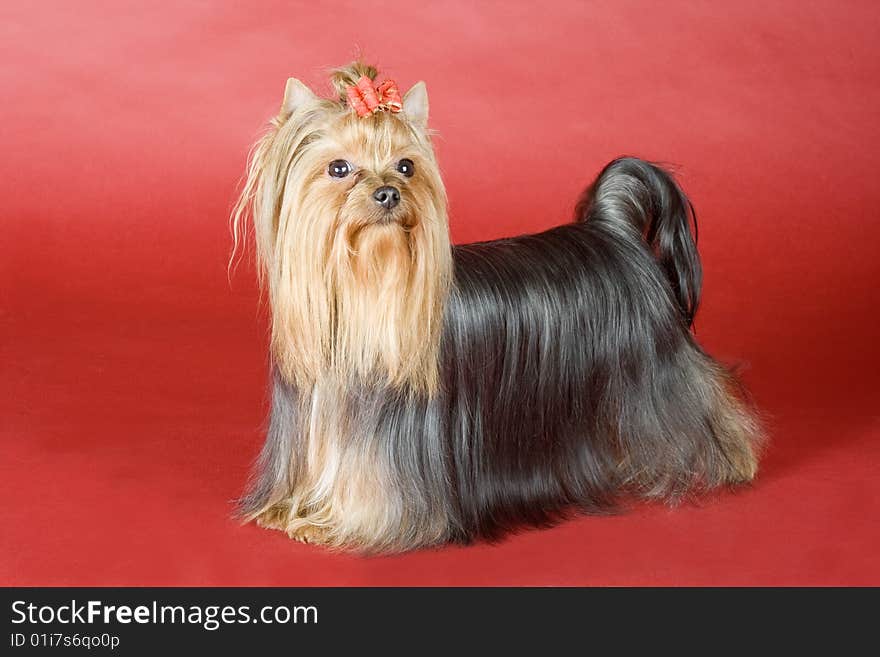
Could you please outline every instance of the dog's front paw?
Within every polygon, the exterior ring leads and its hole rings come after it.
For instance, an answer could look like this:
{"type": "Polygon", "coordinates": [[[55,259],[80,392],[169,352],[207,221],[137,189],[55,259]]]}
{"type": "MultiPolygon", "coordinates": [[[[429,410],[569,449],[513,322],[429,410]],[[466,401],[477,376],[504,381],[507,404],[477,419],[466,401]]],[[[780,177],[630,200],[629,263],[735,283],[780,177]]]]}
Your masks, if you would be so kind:
{"type": "Polygon", "coordinates": [[[255,519],[256,524],[260,527],[282,531],[287,531],[290,514],[290,507],[285,504],[277,504],[270,507],[258,515],[255,519]]]}
{"type": "Polygon", "coordinates": [[[322,545],[329,543],[329,533],[326,528],[306,522],[300,522],[291,527],[286,528],[286,532],[290,538],[306,544],[322,545]]]}

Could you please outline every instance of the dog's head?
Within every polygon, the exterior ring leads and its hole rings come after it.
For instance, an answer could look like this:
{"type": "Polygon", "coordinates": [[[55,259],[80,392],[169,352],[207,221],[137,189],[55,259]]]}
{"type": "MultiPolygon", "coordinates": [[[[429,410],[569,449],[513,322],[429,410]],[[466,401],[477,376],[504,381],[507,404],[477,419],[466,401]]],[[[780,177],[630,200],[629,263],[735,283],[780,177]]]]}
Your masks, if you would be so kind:
{"type": "Polygon", "coordinates": [[[326,376],[381,380],[393,385],[429,391],[437,386],[437,350],[443,302],[450,278],[451,262],[444,190],[427,129],[428,100],[424,83],[417,83],[401,98],[393,81],[377,82],[375,68],[356,63],[332,73],[337,99],[320,98],[298,79],[288,80],[280,112],[253,151],[248,178],[234,215],[237,238],[246,215],[252,216],[261,268],[268,284],[273,313],[273,354],[282,373],[298,385],[309,385],[326,376]]]}

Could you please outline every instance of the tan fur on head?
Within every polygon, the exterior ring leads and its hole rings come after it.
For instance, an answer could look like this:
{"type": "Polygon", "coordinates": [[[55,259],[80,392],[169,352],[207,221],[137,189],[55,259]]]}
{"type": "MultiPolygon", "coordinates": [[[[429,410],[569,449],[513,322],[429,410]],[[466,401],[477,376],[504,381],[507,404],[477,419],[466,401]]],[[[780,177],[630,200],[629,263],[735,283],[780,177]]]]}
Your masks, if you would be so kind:
{"type": "MultiPolygon", "coordinates": [[[[451,256],[447,225],[445,193],[425,126],[428,101],[421,82],[405,96],[403,113],[380,113],[361,119],[344,102],[318,98],[296,79],[289,80],[280,113],[252,152],[247,181],[233,214],[234,238],[240,240],[248,215],[253,219],[258,259],[272,308],[272,353],[283,376],[299,386],[310,387],[323,378],[381,382],[419,392],[433,392],[438,386],[438,354],[443,307],[451,276],[451,256]],[[381,185],[392,185],[400,189],[401,203],[390,213],[377,206],[371,195],[381,185]],[[328,163],[338,159],[349,161],[356,170],[344,179],[330,177],[328,163]],[[415,162],[415,174],[410,179],[397,172],[396,164],[405,157],[415,162]]],[[[334,73],[334,83],[344,96],[344,86],[364,74],[375,78],[375,68],[356,63],[334,73]]]]}

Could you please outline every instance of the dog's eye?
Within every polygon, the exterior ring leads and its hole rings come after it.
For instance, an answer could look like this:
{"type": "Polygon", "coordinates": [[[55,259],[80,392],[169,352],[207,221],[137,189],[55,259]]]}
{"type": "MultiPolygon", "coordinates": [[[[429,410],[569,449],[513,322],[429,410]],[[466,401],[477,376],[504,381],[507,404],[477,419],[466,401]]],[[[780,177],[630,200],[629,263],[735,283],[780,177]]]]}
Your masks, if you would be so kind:
{"type": "Polygon", "coordinates": [[[396,168],[398,172],[407,177],[412,177],[414,173],[414,163],[409,159],[401,159],[398,163],[396,168]]]}
{"type": "Polygon", "coordinates": [[[329,175],[336,178],[343,178],[349,175],[353,170],[353,166],[348,162],[342,159],[333,161],[329,164],[328,171],[329,175]]]}

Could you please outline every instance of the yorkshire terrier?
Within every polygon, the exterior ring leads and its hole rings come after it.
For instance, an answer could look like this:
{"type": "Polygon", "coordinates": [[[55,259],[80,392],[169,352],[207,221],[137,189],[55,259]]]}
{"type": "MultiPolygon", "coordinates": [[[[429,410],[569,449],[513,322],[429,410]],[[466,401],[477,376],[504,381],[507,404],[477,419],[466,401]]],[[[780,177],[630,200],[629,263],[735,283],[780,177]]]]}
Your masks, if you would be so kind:
{"type": "Polygon", "coordinates": [[[608,164],[578,202],[573,222],[537,234],[453,247],[449,241],[446,196],[427,127],[428,100],[424,83],[418,82],[402,98],[393,80],[376,84],[377,69],[357,62],[332,73],[337,99],[320,98],[296,78],[288,80],[281,110],[252,152],[246,183],[233,215],[236,246],[252,219],[258,261],[270,303],[273,393],[268,434],[250,489],[241,502],[241,515],[302,541],[371,553],[396,552],[445,543],[493,540],[520,526],[547,526],[575,511],[598,512],[637,498],[675,500],[694,492],[750,481],[755,476],[761,431],[736,376],[701,350],[690,330],[701,292],[701,266],[695,243],[696,221],[691,204],[670,174],[654,164],[626,156],[608,164]]]}

